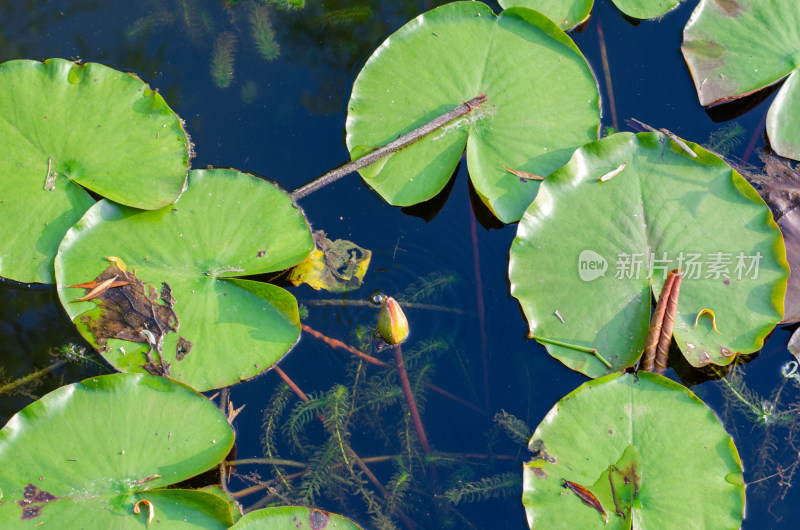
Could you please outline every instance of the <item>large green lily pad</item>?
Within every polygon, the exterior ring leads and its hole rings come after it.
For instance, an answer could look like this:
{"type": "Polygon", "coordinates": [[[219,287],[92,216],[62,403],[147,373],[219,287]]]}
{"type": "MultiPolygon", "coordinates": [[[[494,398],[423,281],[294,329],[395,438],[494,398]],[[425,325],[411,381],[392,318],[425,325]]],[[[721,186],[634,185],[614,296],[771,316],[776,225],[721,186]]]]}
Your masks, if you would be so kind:
{"type": "Polygon", "coordinates": [[[101,200],[66,234],[55,261],[59,297],[68,314],[80,331],[116,369],[127,372],[164,373],[158,355],[169,365],[166,374],[200,390],[223,387],[254,376],[277,362],[296,342],[301,332],[296,299],[281,287],[236,277],[280,271],[304,260],[314,248],[311,232],[301,211],[283,190],[270,182],[229,169],[190,171],[189,187],[177,203],[157,211],[143,211],[101,200]],[[109,289],[92,301],[74,302],[88,290],[68,286],[96,280],[100,283],[115,276],[132,284],[109,289]],[[105,258],[119,257],[128,269],[125,273],[105,258]],[[147,364],[147,351],[156,366],[147,364]]]}
{"type": "Polygon", "coordinates": [[[517,221],[536,194],[539,184],[508,173],[504,167],[544,175],[566,162],[574,149],[597,136],[599,124],[599,98],[596,83],[587,62],[570,38],[543,14],[524,8],[510,8],[497,16],[482,2],[453,2],[419,16],[389,37],[374,53],[356,78],[348,108],[347,145],[353,154],[387,143],[483,92],[489,96],[487,104],[392,156],[381,166],[377,163],[361,172],[365,181],[392,205],[407,206],[429,199],[442,190],[452,174],[466,146],[469,173],[476,192],[502,222],[517,221]]]}
{"type": "Polygon", "coordinates": [[[531,437],[529,448],[536,453],[535,459],[523,466],[523,501],[530,528],[600,528],[608,530],[628,528],[739,528],[743,515],[745,496],[741,462],[734,443],[712,411],[686,388],[662,376],[642,372],[635,374],[614,374],[586,383],[560,400],[549,412],[531,437]],[[599,502],[599,509],[584,503],[574,490],[581,486],[599,502]],[[606,525],[601,510],[609,520],[606,525]]]}
{"type": "Polygon", "coordinates": [[[16,60],[0,64],[0,212],[0,231],[4,235],[0,255],[0,276],[23,282],[53,283],[53,260],[62,237],[94,202],[83,187],[122,204],[148,209],[160,208],[176,200],[183,189],[188,169],[190,144],[179,117],[168,107],[161,96],[137,77],[94,63],[80,64],[60,59],[44,61],[16,60]]]}
{"type": "Polygon", "coordinates": [[[797,69],[800,65],[800,33],[797,22],[800,18],[800,3],[792,0],[701,0],[684,29],[683,53],[692,75],[701,105],[712,105],[745,96],[775,83],[790,74],[789,78],[780,91],[768,113],[767,130],[772,147],[782,156],[800,160],[800,119],[798,115],[800,92],[797,69]]]}
{"type": "Polygon", "coordinates": [[[619,133],[581,147],[566,166],[550,175],[522,219],[510,252],[511,293],[519,300],[529,324],[530,335],[546,345],[549,353],[571,368],[594,378],[633,365],[641,354],[648,329],[653,295],[657,296],[670,269],[684,269],[673,337],[691,365],[728,364],[739,354],[760,350],[765,337],[781,318],[788,271],[783,240],[769,210],[752,186],[717,156],[692,143],[685,143],[698,157],[692,157],[664,133],[619,133]],[[611,366],[607,367],[589,351],[595,349],[611,366]]]}
{"type": "Polygon", "coordinates": [[[182,384],[163,378],[140,374],[114,374],[94,378],[59,388],[33,403],[11,418],[0,432],[0,489],[3,501],[0,505],[0,525],[4,528],[31,528],[42,522],[44,527],[63,528],[144,528],[149,510],[143,502],[139,508],[145,512],[134,515],[134,506],[141,500],[149,500],[155,511],[154,524],[167,528],[226,528],[233,524],[227,502],[213,495],[197,491],[164,488],[210,469],[224,458],[232,446],[234,434],[224,415],[208,399],[182,384]]]}
{"type": "Polygon", "coordinates": [[[238,530],[276,528],[289,528],[300,530],[334,529],[339,530],[357,530],[361,528],[348,518],[341,515],[313,508],[294,506],[285,506],[260,509],[247,514],[238,521],[232,528],[238,530]]]}

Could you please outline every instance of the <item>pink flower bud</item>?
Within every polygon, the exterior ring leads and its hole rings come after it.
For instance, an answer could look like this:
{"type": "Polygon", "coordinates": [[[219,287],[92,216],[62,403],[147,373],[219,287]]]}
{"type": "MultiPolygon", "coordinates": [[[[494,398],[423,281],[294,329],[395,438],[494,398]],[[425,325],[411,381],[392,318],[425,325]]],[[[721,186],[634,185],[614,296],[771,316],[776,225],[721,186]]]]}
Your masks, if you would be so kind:
{"type": "Polygon", "coordinates": [[[378,323],[378,332],[381,338],[386,342],[393,345],[401,342],[407,338],[409,331],[408,321],[397,301],[390,296],[384,297],[378,323]]]}

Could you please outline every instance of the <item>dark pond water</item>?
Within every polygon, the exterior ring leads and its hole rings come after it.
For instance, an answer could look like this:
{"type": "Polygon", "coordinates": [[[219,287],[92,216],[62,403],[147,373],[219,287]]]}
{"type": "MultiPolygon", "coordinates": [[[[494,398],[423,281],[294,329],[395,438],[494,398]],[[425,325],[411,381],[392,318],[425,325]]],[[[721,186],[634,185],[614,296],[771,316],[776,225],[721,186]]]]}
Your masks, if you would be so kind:
{"type": "MultiPolygon", "coordinates": [[[[99,62],[136,73],[162,93],[169,104],[185,119],[197,149],[193,167],[231,167],[273,178],[290,190],[348,159],[343,140],[345,107],[355,75],[372,50],[390,33],[421,12],[442,3],[407,1],[309,1],[305,11],[274,14],[280,58],[265,63],[249,40],[248,3],[182,0],[22,2],[0,1],[0,59],[61,57],[99,62]],[[232,86],[220,89],[210,75],[209,63],[215,37],[225,30],[238,35],[232,86]],[[364,20],[350,19],[335,25],[321,23],[325,14],[357,4],[368,8],[364,20]]],[[[386,204],[353,175],[300,201],[311,224],[331,237],[349,239],[374,252],[371,268],[361,289],[346,295],[345,300],[364,302],[377,290],[396,296],[419,294],[424,286],[443,279],[444,286],[421,300],[426,304],[459,310],[407,309],[413,335],[404,348],[410,353],[433,340],[440,346],[432,358],[432,382],[488,414],[428,391],[423,418],[435,451],[478,455],[440,471],[438,493],[455,484],[509,472],[518,477],[527,450],[501,434],[491,418],[503,409],[534,428],[558,399],[586,380],[549,357],[541,347],[526,338],[526,326],[506,280],[507,254],[516,226],[496,227],[473,213],[465,168],[462,164],[445,204],[431,220],[386,204]]],[[[628,23],[607,0],[598,0],[585,31],[573,36],[594,70],[603,93],[604,126],[613,124],[597,32],[603,29],[619,129],[628,130],[625,120],[633,117],[701,144],[733,122],[742,128],[728,154],[755,163],[762,142],[763,122],[771,98],[728,123],[715,123],[700,106],[679,49],[682,28],[697,2],[689,1],[657,22],[628,23]]],[[[83,343],[61,310],[52,288],[0,284],[0,342],[3,379],[19,378],[51,364],[53,350],[83,343]]],[[[795,425],[763,427],[729,406],[718,384],[691,373],[684,381],[721,416],[740,450],[749,482],[789,468],[795,461],[787,440],[795,425]]],[[[457,505],[457,512],[438,510],[430,490],[407,492],[405,510],[422,527],[527,528],[519,498],[521,485],[515,485],[506,497],[457,505]]],[[[349,356],[305,334],[280,366],[307,393],[324,392],[336,384],[353,384],[349,356]]],[[[305,286],[292,291],[308,310],[307,325],[333,338],[356,344],[358,331],[375,325],[377,309],[363,305],[319,302],[343,297],[318,293],[305,286]]],[[[236,420],[238,458],[264,457],[260,441],[263,412],[281,380],[272,372],[233,387],[230,396],[236,406],[247,405],[236,420]]],[[[749,487],[745,528],[795,528],[800,520],[800,494],[796,488],[781,488],[777,477],[749,487]]],[[[106,370],[101,364],[61,365],[16,392],[0,396],[0,418],[3,422],[31,401],[57,387],[106,370]]],[[[777,329],[760,355],[744,367],[746,386],[765,399],[783,380],[780,367],[791,359],[785,347],[790,331],[777,329]]],[[[351,433],[351,443],[362,458],[396,453],[398,448],[385,445],[372,426],[356,424],[351,433]]],[[[369,518],[356,494],[343,506],[329,497],[319,504],[345,513],[369,528],[369,518]]],[[[271,469],[264,465],[242,465],[237,474],[271,480],[271,469]]],[[[377,462],[370,467],[386,483],[395,471],[391,462],[377,462]]],[[[797,386],[787,385],[780,407],[798,401],[797,386]]],[[[401,415],[397,407],[383,419],[386,431],[395,429],[401,415]]],[[[249,479],[234,475],[229,488],[236,493],[253,484],[249,479]]],[[[240,498],[246,507],[261,505],[264,491],[240,498]]],[[[303,459],[280,442],[281,456],[303,459]]],[[[320,430],[310,429],[309,443],[319,443],[320,430]]],[[[691,477],[692,469],[674,469],[675,473],[691,477]]]]}

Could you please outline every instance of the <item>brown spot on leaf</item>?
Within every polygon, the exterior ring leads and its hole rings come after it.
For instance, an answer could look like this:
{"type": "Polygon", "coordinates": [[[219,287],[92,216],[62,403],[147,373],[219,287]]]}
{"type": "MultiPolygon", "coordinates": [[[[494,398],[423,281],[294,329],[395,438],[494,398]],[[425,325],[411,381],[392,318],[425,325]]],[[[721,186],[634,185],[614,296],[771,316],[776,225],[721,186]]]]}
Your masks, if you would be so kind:
{"type": "Polygon", "coordinates": [[[30,482],[24,489],[23,495],[23,499],[16,503],[23,508],[21,519],[25,520],[34,518],[38,516],[43,505],[58,499],[59,498],[50,493],[37,487],[30,482]]]}
{"type": "Polygon", "coordinates": [[[732,17],[738,17],[741,10],[739,5],[736,0],[714,0],[722,12],[726,15],[732,17]]]}
{"type": "Polygon", "coordinates": [[[529,446],[529,450],[534,453],[532,458],[535,460],[541,459],[551,463],[557,463],[557,459],[547,453],[545,446],[544,441],[540,439],[535,439],[537,440],[533,440],[529,446]]]}
{"type": "Polygon", "coordinates": [[[265,249],[263,250],[259,250],[257,253],[257,258],[260,258],[266,255],[267,254],[267,250],[265,249]]]}
{"type": "Polygon", "coordinates": [[[161,300],[170,308],[174,306],[177,300],[172,296],[171,288],[167,282],[162,282],[162,289],[160,295],[161,300]]]}
{"type": "Polygon", "coordinates": [[[531,466],[529,468],[534,476],[535,477],[541,479],[546,479],[548,475],[547,474],[543,469],[536,467],[531,466]]]}
{"type": "Polygon", "coordinates": [[[94,299],[99,309],[81,317],[82,321],[86,324],[100,347],[104,348],[109,337],[139,343],[149,344],[150,348],[145,354],[147,363],[141,367],[153,375],[169,375],[169,364],[162,357],[163,338],[167,333],[177,331],[180,325],[179,320],[171,305],[159,304],[159,298],[175,301],[166,282],[160,294],[153,286],[147,285],[135,275],[135,271],[122,271],[112,263],[94,281],[101,282],[116,276],[131,283],[120,287],[107,290],[94,299]],[[154,349],[157,354],[157,360],[153,359],[150,354],[154,349]]]}
{"type": "Polygon", "coordinates": [[[190,351],[193,345],[193,343],[181,336],[176,346],[176,360],[181,361],[190,351]]]}
{"type": "Polygon", "coordinates": [[[320,510],[311,509],[309,516],[309,522],[312,529],[317,530],[326,527],[328,523],[330,518],[329,514],[320,510]]]}

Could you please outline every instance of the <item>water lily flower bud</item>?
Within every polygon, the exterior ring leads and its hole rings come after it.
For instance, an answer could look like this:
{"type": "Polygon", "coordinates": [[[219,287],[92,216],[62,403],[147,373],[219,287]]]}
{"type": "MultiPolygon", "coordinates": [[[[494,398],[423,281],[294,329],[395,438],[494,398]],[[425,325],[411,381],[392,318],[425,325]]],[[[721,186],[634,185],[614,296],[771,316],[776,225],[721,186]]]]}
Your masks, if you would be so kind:
{"type": "Polygon", "coordinates": [[[378,323],[378,332],[381,338],[386,342],[393,345],[402,342],[408,336],[409,330],[408,322],[398,302],[390,296],[384,297],[378,323]]]}

